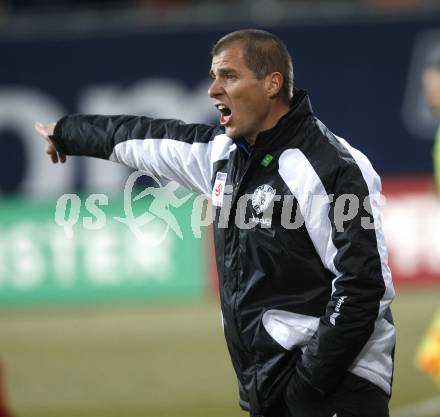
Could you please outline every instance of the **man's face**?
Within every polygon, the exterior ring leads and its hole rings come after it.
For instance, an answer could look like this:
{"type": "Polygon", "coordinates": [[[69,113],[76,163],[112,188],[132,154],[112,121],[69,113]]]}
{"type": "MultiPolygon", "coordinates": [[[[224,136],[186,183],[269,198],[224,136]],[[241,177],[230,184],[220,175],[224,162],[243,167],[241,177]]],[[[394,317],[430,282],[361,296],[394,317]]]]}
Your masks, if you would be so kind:
{"type": "Polygon", "coordinates": [[[440,69],[435,68],[431,68],[424,71],[423,77],[423,84],[425,96],[428,104],[435,113],[440,116],[440,69]]]}
{"type": "Polygon", "coordinates": [[[220,112],[220,124],[224,126],[228,136],[232,138],[245,138],[248,142],[253,143],[257,134],[261,131],[267,129],[266,123],[270,113],[270,98],[267,92],[267,76],[259,81],[253,72],[246,66],[243,55],[242,48],[239,42],[234,42],[213,57],[210,74],[213,80],[208,92],[209,96],[215,100],[214,104],[220,112]]]}

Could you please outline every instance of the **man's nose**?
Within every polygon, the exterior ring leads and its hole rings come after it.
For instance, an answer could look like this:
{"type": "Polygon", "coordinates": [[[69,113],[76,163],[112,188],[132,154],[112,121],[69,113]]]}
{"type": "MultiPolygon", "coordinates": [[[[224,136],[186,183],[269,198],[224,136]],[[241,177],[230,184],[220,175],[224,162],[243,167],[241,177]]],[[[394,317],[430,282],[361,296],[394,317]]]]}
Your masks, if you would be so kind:
{"type": "Polygon", "coordinates": [[[219,80],[214,79],[211,84],[208,90],[208,93],[209,97],[213,98],[221,94],[222,90],[222,89],[218,81],[219,80]]]}

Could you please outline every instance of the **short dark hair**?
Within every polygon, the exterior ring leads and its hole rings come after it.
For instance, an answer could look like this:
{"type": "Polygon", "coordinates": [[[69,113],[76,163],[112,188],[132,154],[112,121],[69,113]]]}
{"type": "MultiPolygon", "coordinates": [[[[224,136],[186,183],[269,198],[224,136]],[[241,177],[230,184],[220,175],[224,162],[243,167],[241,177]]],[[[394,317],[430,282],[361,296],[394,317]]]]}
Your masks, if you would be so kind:
{"type": "Polygon", "coordinates": [[[294,80],[292,59],[285,44],[276,36],[270,32],[254,29],[245,29],[232,32],[226,35],[216,42],[212,48],[211,55],[214,56],[218,54],[232,43],[239,42],[243,48],[244,60],[249,69],[253,71],[257,79],[261,79],[273,72],[279,72],[283,75],[284,82],[278,95],[289,102],[293,93],[294,80]]]}

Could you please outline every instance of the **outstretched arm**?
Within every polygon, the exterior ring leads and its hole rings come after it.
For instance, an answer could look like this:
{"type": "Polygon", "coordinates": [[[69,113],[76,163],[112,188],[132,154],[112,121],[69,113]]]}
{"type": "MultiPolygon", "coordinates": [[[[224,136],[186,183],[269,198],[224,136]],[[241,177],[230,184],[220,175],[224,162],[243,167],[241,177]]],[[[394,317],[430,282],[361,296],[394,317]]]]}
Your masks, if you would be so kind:
{"type": "Polygon", "coordinates": [[[54,125],[38,125],[37,130],[49,143],[48,152],[53,162],[64,161],[66,155],[90,156],[109,160],[123,164],[135,169],[143,170],[151,175],[177,181],[182,185],[195,191],[207,194],[211,194],[211,180],[215,162],[222,159],[227,159],[235,144],[218,127],[200,124],[188,124],[172,119],[154,119],[147,117],[120,115],[113,116],[93,115],[70,115],[63,118],[54,125]]]}

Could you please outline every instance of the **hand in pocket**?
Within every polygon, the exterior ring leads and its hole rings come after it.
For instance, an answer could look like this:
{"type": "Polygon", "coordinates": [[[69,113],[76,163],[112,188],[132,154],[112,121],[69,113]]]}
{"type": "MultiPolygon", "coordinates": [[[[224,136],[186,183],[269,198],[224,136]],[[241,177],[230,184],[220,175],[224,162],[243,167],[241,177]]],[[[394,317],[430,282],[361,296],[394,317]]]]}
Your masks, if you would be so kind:
{"type": "Polygon", "coordinates": [[[330,407],[324,396],[316,389],[309,384],[300,376],[295,372],[292,376],[287,385],[285,393],[285,401],[290,414],[293,417],[333,417],[335,413],[330,407]]]}

